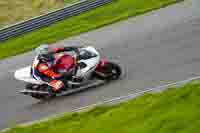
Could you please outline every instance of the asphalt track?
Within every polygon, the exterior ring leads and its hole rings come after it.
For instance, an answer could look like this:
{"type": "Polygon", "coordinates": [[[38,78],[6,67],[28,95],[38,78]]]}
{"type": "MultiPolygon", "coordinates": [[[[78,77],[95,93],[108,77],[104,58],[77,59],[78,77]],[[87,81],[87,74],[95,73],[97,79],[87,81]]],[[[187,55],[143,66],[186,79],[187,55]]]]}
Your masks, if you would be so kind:
{"type": "Polygon", "coordinates": [[[17,123],[40,119],[51,115],[68,111],[84,106],[92,104],[118,96],[130,93],[136,93],[142,91],[147,87],[152,87],[186,79],[189,77],[197,76],[200,71],[200,15],[198,15],[198,11],[193,9],[190,2],[186,0],[186,2],[174,5],[134,18],[124,21],[87,33],[82,34],[79,36],[68,39],[57,43],[59,45],[79,44],[83,41],[93,43],[94,46],[101,50],[102,54],[118,62],[122,65],[126,72],[123,76],[123,79],[118,82],[95,88],[90,89],[86,91],[69,96],[59,97],[53,100],[46,102],[40,102],[28,96],[24,96],[16,92],[23,88],[24,84],[19,82],[14,79],[13,74],[16,69],[26,66],[30,63],[34,55],[32,52],[0,61],[0,129],[12,126],[17,123]]]}

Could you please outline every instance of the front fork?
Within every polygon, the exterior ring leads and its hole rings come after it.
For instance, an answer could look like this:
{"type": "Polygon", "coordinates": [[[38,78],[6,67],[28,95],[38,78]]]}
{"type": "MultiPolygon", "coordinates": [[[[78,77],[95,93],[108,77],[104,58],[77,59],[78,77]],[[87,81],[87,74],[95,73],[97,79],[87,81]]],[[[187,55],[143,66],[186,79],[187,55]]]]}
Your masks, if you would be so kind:
{"type": "Polygon", "coordinates": [[[108,60],[104,58],[103,59],[102,58],[97,66],[95,71],[98,72],[102,72],[104,67],[105,67],[108,62],[108,60]]]}
{"type": "Polygon", "coordinates": [[[110,62],[106,59],[101,59],[95,70],[95,73],[96,77],[102,80],[105,80],[107,77],[108,76],[105,71],[106,67],[106,65],[110,62]]]}

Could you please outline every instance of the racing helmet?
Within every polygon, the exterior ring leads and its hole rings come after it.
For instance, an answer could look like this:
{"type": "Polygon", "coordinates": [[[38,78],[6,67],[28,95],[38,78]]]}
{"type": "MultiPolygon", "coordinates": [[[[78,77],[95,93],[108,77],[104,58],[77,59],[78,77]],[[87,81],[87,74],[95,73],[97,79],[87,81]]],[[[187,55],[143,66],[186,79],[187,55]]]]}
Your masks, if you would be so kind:
{"type": "Polygon", "coordinates": [[[36,54],[38,55],[38,59],[44,62],[54,61],[52,60],[54,60],[54,56],[53,53],[50,52],[50,48],[48,44],[44,44],[42,45],[41,45],[35,49],[36,54]]]}

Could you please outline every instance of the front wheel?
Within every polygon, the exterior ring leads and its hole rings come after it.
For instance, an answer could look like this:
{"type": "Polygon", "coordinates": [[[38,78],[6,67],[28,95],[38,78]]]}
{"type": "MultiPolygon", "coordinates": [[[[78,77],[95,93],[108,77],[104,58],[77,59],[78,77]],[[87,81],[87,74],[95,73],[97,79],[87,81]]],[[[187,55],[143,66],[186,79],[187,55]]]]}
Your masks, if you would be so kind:
{"type": "Polygon", "coordinates": [[[101,68],[101,71],[96,71],[96,75],[99,79],[104,80],[116,80],[120,78],[122,72],[121,67],[117,64],[112,62],[108,62],[106,65],[101,68]]]}

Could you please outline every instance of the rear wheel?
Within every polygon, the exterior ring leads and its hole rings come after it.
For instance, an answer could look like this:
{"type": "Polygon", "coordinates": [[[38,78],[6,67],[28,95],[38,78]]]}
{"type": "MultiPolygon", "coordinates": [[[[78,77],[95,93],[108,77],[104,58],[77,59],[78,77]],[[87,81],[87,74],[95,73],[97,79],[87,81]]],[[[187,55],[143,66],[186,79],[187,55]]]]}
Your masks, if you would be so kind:
{"type": "MultiPolygon", "coordinates": [[[[34,91],[48,91],[48,85],[43,85],[31,84],[27,84],[26,87],[26,89],[34,91]]],[[[50,99],[48,98],[54,97],[52,95],[48,94],[42,94],[30,93],[32,94],[27,94],[34,98],[41,100],[50,99]]]]}
{"type": "Polygon", "coordinates": [[[30,96],[36,99],[43,100],[44,100],[48,98],[48,97],[43,95],[37,94],[33,94],[30,96]]]}

